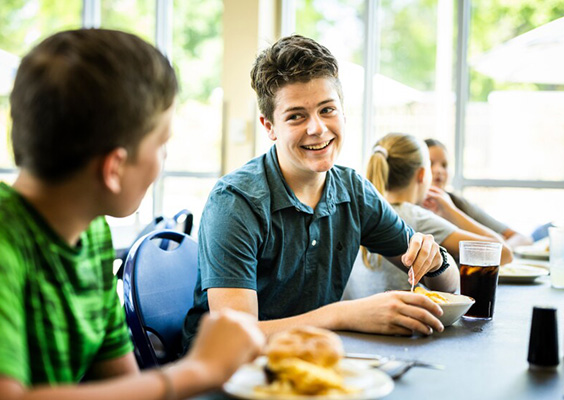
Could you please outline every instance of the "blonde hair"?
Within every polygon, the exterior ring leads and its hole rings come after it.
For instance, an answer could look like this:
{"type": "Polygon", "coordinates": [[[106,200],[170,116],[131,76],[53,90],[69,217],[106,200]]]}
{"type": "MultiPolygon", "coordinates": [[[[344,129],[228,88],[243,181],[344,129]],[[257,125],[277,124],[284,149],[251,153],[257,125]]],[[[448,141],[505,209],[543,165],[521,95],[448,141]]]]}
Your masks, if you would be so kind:
{"type": "MultiPolygon", "coordinates": [[[[389,133],[376,142],[373,148],[373,153],[369,160],[367,168],[367,178],[383,196],[390,190],[394,190],[401,189],[408,186],[417,170],[429,163],[428,149],[423,142],[412,135],[399,133],[389,133]]],[[[362,245],[361,250],[364,263],[367,267],[372,268],[369,258],[368,250],[362,245]]]]}

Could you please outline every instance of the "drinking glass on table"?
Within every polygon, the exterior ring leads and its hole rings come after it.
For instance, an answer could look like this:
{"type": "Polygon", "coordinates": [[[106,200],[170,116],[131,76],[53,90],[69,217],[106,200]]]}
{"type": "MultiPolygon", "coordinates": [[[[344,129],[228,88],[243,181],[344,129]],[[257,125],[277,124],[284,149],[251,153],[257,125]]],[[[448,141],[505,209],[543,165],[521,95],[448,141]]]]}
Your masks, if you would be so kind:
{"type": "Polygon", "coordinates": [[[550,253],[550,278],[552,287],[560,289],[564,289],[564,228],[560,227],[549,227],[550,253]]]}
{"type": "Polygon", "coordinates": [[[493,315],[501,254],[502,247],[501,243],[473,241],[461,241],[459,245],[460,247],[460,272],[461,294],[474,298],[476,302],[463,317],[467,319],[473,319],[488,320],[492,319],[493,315]]]}

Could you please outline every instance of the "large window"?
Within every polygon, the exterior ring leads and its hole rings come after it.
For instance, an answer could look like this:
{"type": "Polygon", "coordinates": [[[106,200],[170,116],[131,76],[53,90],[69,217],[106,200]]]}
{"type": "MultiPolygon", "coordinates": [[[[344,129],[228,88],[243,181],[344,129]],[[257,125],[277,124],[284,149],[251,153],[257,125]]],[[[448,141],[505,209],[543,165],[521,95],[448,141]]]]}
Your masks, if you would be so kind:
{"type": "Polygon", "coordinates": [[[162,209],[165,214],[171,214],[185,207],[194,213],[195,228],[197,229],[206,199],[220,173],[223,94],[221,84],[223,45],[222,32],[223,0],[176,0],[174,4],[174,11],[172,39],[172,60],[180,79],[181,91],[173,128],[173,136],[167,148],[168,156],[163,176],[162,209]]]}
{"type": "Polygon", "coordinates": [[[381,2],[381,7],[376,11],[377,39],[371,44],[375,47],[376,69],[373,85],[373,134],[371,143],[391,132],[409,133],[423,139],[433,137],[449,144],[453,142],[455,101],[452,85],[454,44],[453,37],[453,2],[421,0],[413,0],[399,1],[387,0],[381,2]]]}
{"type": "Polygon", "coordinates": [[[155,0],[100,0],[101,10],[101,27],[107,29],[112,29],[128,31],[136,35],[153,44],[155,43],[155,0]]]}
{"type": "MultiPolygon", "coordinates": [[[[143,226],[155,215],[173,216],[177,211],[186,208],[193,212],[196,231],[207,196],[220,173],[221,153],[222,106],[221,71],[223,49],[222,26],[223,2],[219,0],[178,0],[172,2],[172,26],[166,27],[164,42],[171,41],[173,47],[162,51],[169,53],[180,82],[180,93],[173,125],[173,135],[167,146],[167,158],[161,178],[154,184],[135,215],[124,219],[111,221],[114,226],[143,226]]],[[[154,43],[155,39],[155,0],[102,0],[102,26],[130,31],[154,43]]]]}
{"type": "Polygon", "coordinates": [[[338,163],[356,168],[361,168],[362,138],[362,117],[364,89],[364,14],[365,2],[361,0],[297,0],[296,5],[296,33],[313,38],[328,48],[335,56],[339,63],[339,72],[343,89],[345,114],[347,119],[347,134],[338,163]]]}
{"type": "Polygon", "coordinates": [[[174,3],[173,60],[174,65],[179,74],[181,86],[180,98],[173,137],[168,148],[167,170],[218,174],[220,169],[220,156],[222,113],[221,69],[223,52],[222,29],[222,16],[223,2],[219,0],[179,0],[174,3]]]}
{"type": "Polygon", "coordinates": [[[504,222],[514,229],[526,234],[530,234],[537,227],[544,223],[549,222],[564,223],[564,214],[562,211],[562,204],[564,204],[564,190],[560,189],[543,189],[523,188],[501,187],[497,188],[493,187],[485,187],[473,186],[464,189],[464,196],[482,206],[493,216],[497,219],[504,222]]]}
{"type": "Polygon", "coordinates": [[[479,204],[516,229],[529,233],[536,225],[562,217],[559,205],[564,199],[564,159],[561,154],[564,147],[564,118],[561,111],[564,107],[564,70],[553,73],[546,68],[562,57],[560,44],[564,30],[564,20],[554,21],[564,15],[564,4],[555,2],[474,0],[471,7],[468,46],[469,74],[469,91],[466,109],[461,176],[465,195],[479,204]],[[536,186],[536,189],[514,188],[520,186],[536,186]]]}

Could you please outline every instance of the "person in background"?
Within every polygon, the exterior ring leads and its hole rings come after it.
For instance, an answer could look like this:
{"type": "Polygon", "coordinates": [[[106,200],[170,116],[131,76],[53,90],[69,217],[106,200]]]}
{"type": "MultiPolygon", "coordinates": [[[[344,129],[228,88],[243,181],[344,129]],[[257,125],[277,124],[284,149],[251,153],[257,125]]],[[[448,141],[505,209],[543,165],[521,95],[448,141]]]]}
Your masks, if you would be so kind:
{"type": "Polygon", "coordinates": [[[113,270],[114,253],[110,231],[104,216],[125,217],[137,209],[149,186],[161,171],[178,89],[175,74],[167,59],[154,47],[134,35],[110,30],[84,29],[57,33],[41,42],[22,59],[11,95],[12,139],[15,161],[20,170],[13,186],[0,182],[0,396],[3,400],[46,399],[180,399],[220,386],[241,364],[255,358],[264,343],[264,336],[251,316],[228,310],[203,319],[198,337],[191,353],[173,365],[140,374],[134,357],[123,310],[118,298],[113,270]]]}
{"type": "Polygon", "coordinates": [[[426,139],[425,142],[429,149],[433,177],[432,186],[423,205],[437,214],[459,226],[466,220],[471,219],[480,224],[494,231],[502,236],[506,242],[512,249],[518,246],[533,244],[532,238],[515,231],[505,224],[495,219],[480,208],[462,197],[451,192],[447,192],[445,188],[448,180],[448,160],[446,147],[439,141],[435,139],[426,139]]]}
{"type": "Polygon", "coordinates": [[[251,84],[257,94],[260,111],[260,121],[274,144],[267,153],[252,160],[241,168],[221,178],[213,188],[203,212],[199,232],[199,278],[196,285],[194,306],[185,319],[184,344],[189,349],[201,315],[209,310],[213,312],[229,307],[253,314],[267,335],[289,328],[308,324],[327,329],[410,335],[415,331],[427,335],[444,328],[437,318],[443,311],[424,296],[406,292],[391,292],[349,302],[340,302],[342,295],[360,244],[389,258],[406,272],[413,265],[415,283],[422,279],[437,290],[456,291],[459,272],[442,257],[443,252],[430,236],[416,233],[402,221],[371,184],[351,169],[334,165],[345,137],[345,121],[336,59],[327,49],[313,40],[297,35],[281,39],[258,56],[251,72],[251,84]]]}
{"type": "MultiPolygon", "coordinates": [[[[463,228],[457,226],[421,206],[427,195],[432,179],[428,149],[425,143],[411,135],[396,133],[390,133],[379,140],[375,145],[367,166],[367,178],[386,199],[401,218],[418,232],[433,235],[435,240],[457,259],[459,254],[459,242],[463,240],[496,241],[503,244],[502,257],[502,264],[510,262],[513,254],[498,234],[470,219],[463,224],[463,228]]],[[[354,299],[389,290],[409,290],[410,286],[405,277],[405,273],[378,255],[369,253],[364,246],[361,250],[362,257],[357,258],[344,294],[344,299],[354,299]]]]}

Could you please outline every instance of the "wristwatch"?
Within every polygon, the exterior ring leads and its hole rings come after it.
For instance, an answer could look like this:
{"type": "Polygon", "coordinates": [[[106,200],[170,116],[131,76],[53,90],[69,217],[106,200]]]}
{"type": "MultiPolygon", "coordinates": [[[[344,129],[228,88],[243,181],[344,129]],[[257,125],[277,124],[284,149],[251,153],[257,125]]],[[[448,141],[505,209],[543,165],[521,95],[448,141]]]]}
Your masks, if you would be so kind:
{"type": "Polygon", "coordinates": [[[432,272],[428,272],[428,273],[424,275],[425,277],[432,278],[436,277],[442,274],[450,265],[448,261],[447,255],[447,251],[441,246],[439,246],[439,251],[442,257],[442,265],[436,270],[432,272]]]}

